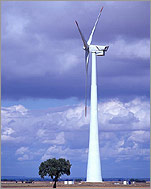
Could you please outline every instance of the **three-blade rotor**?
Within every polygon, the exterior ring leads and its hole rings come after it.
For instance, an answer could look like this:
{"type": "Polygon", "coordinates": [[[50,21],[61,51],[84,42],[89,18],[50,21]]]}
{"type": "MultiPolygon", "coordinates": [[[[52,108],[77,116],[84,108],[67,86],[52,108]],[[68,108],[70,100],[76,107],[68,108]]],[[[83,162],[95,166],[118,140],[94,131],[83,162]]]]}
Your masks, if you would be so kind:
{"type": "Polygon", "coordinates": [[[90,35],[88,41],[86,41],[81,31],[77,22],[76,20],[75,22],[78,28],[81,38],[83,42],[83,46],[84,44],[83,48],[85,51],[85,63],[86,73],[85,88],[85,117],[87,114],[87,85],[88,75],[88,71],[89,55],[90,50],[89,52],[89,46],[91,45],[92,39],[93,36],[97,25],[102,11],[103,10],[103,6],[100,11],[94,26],[90,35]]]}

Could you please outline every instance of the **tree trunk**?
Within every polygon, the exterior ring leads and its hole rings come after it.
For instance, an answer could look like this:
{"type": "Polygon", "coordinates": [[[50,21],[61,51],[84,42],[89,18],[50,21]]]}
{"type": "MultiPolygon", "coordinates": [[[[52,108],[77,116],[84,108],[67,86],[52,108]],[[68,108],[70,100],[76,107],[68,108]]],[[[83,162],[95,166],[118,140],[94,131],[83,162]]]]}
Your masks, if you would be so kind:
{"type": "Polygon", "coordinates": [[[53,188],[56,188],[56,181],[57,183],[56,179],[53,186],[53,188]]]}

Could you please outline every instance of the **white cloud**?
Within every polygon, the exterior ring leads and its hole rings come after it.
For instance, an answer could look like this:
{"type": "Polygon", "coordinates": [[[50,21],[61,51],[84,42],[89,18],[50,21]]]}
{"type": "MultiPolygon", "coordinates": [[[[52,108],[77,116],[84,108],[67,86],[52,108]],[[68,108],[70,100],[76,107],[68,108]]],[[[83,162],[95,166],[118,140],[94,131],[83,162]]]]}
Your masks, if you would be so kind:
{"type": "Polygon", "coordinates": [[[127,42],[123,39],[118,39],[118,40],[111,44],[109,44],[110,48],[109,52],[108,52],[110,55],[122,58],[134,59],[135,58],[149,59],[150,57],[150,40],[148,39],[142,39],[138,41],[131,42],[127,42]]]}
{"type": "Polygon", "coordinates": [[[42,155],[45,151],[45,149],[40,149],[42,148],[35,149],[27,147],[21,146],[23,147],[21,147],[17,149],[15,154],[16,154],[18,160],[20,161],[29,160],[33,160],[33,159],[38,157],[42,155]]]}
{"type": "Polygon", "coordinates": [[[28,111],[24,106],[20,105],[13,105],[15,106],[6,107],[2,107],[1,114],[3,115],[2,117],[3,121],[9,121],[13,119],[12,118],[20,117],[24,116],[23,117],[28,114],[28,111]],[[7,117],[7,120],[6,119],[7,117]]]}
{"type": "Polygon", "coordinates": [[[19,154],[19,157],[17,158],[19,161],[30,160],[31,159],[30,156],[30,152],[28,147],[23,147],[25,146],[21,147],[20,148],[16,150],[16,155],[18,156],[19,154]]]}
{"type": "Polygon", "coordinates": [[[117,145],[118,146],[120,147],[124,145],[124,140],[122,140],[118,142],[117,145]]]}
{"type": "Polygon", "coordinates": [[[15,132],[14,131],[12,128],[5,128],[3,132],[4,135],[10,135],[15,132]]]}
{"type": "Polygon", "coordinates": [[[61,146],[58,146],[54,145],[50,147],[49,147],[42,157],[41,159],[42,161],[52,158],[56,157],[57,158],[64,158],[73,160],[77,160],[86,161],[87,155],[87,149],[75,149],[65,148],[61,146]]]}
{"type": "Polygon", "coordinates": [[[73,54],[68,52],[66,53],[63,52],[59,54],[61,55],[59,56],[58,57],[59,64],[62,65],[58,67],[58,72],[63,73],[61,72],[66,72],[76,67],[77,66],[77,62],[79,62],[81,61],[77,58],[79,57],[73,54]]]}
{"type": "Polygon", "coordinates": [[[37,136],[40,137],[44,137],[46,135],[46,131],[43,129],[39,129],[37,132],[37,136]]]}
{"type": "Polygon", "coordinates": [[[29,22],[30,21],[26,18],[28,17],[23,16],[25,17],[21,16],[23,17],[10,13],[12,14],[8,13],[6,13],[5,16],[5,20],[6,26],[5,24],[6,28],[5,30],[4,37],[6,34],[6,36],[11,38],[12,37],[16,39],[20,37],[24,37],[22,36],[26,34],[25,32],[25,29],[27,26],[29,22]]]}
{"type": "Polygon", "coordinates": [[[42,142],[44,143],[57,144],[64,144],[65,143],[64,132],[60,132],[62,133],[58,133],[56,136],[56,138],[51,140],[47,139],[42,142]]]}
{"type": "Polygon", "coordinates": [[[14,142],[15,140],[15,138],[8,135],[1,135],[1,140],[7,142],[14,142]]]}
{"type": "Polygon", "coordinates": [[[99,115],[98,115],[101,128],[109,131],[113,129],[114,130],[133,130],[142,129],[142,130],[151,128],[150,127],[150,118],[149,114],[150,106],[149,102],[137,98],[127,103],[120,102],[119,100],[114,99],[108,102],[105,102],[98,105],[99,110],[99,115]]]}
{"type": "Polygon", "coordinates": [[[120,138],[122,139],[117,140],[117,137],[114,141],[114,139],[106,141],[104,145],[100,147],[101,157],[102,159],[106,159],[113,158],[117,161],[119,161],[131,159],[135,160],[138,159],[148,159],[150,155],[149,156],[150,149],[146,147],[142,147],[142,145],[133,140],[129,141],[126,136],[124,134],[123,137],[124,139],[120,138]],[[128,144],[128,140],[129,142],[128,144]]]}
{"type": "Polygon", "coordinates": [[[150,132],[148,131],[143,131],[139,130],[141,131],[134,131],[132,132],[130,137],[127,139],[130,141],[140,142],[143,143],[150,140],[150,132]]]}
{"type": "Polygon", "coordinates": [[[22,147],[18,149],[17,148],[16,154],[23,154],[29,151],[28,147],[22,147]]]}
{"type": "Polygon", "coordinates": [[[19,161],[29,160],[30,159],[28,155],[26,154],[22,155],[24,156],[18,158],[19,161]]]}
{"type": "MultiPolygon", "coordinates": [[[[13,134],[17,132],[28,132],[28,136],[32,135],[36,135],[37,137],[42,138],[53,140],[59,133],[74,130],[79,130],[85,128],[86,130],[89,123],[89,115],[90,111],[88,111],[88,115],[85,119],[84,112],[84,106],[85,105],[81,104],[76,106],[70,107],[66,107],[60,111],[50,112],[44,114],[40,113],[37,117],[30,111],[26,109],[22,106],[17,107],[17,106],[5,108],[2,108],[2,123],[3,127],[1,132],[6,135],[6,133],[13,134]],[[52,130],[54,133],[54,138],[50,136],[52,130]],[[57,129],[56,135],[55,133],[55,129],[57,129]],[[36,128],[37,132],[34,132],[36,128]]],[[[113,99],[106,102],[99,103],[98,106],[99,111],[98,114],[100,129],[108,131],[120,129],[131,130],[135,130],[139,129],[140,130],[149,129],[150,121],[149,113],[150,107],[149,102],[139,99],[135,99],[131,101],[124,103],[117,99],[113,99]]],[[[59,135],[63,137],[63,133],[59,135]]]]}
{"type": "Polygon", "coordinates": [[[19,136],[14,136],[15,132],[14,129],[13,129],[9,127],[4,128],[6,127],[2,127],[1,141],[6,143],[7,142],[11,142],[18,143],[24,140],[24,138],[19,136]]]}
{"type": "MultiPolygon", "coordinates": [[[[70,159],[79,158],[79,153],[86,157],[87,138],[89,126],[89,115],[90,111],[88,111],[88,117],[85,119],[84,112],[84,104],[78,104],[80,105],[66,107],[53,111],[42,111],[35,115],[32,111],[26,109],[22,106],[15,106],[2,108],[2,142],[4,141],[8,143],[12,142],[21,141],[21,147],[16,151],[16,155],[19,155],[20,160],[28,157],[22,155],[28,155],[29,160],[41,156],[45,159],[49,157],[62,156],[69,155],[70,159]],[[78,134],[84,132],[84,134],[79,135],[85,137],[78,142],[75,140],[71,140],[71,135],[74,139],[78,134]],[[35,139],[37,142],[36,147],[38,150],[28,150],[35,139]],[[48,149],[45,151],[39,151],[39,145],[48,149]],[[71,156],[73,152],[75,157],[71,156]]],[[[148,158],[150,119],[149,117],[150,113],[150,108],[149,101],[137,98],[128,102],[122,102],[117,99],[112,99],[108,101],[99,103],[98,106],[99,110],[98,114],[100,134],[100,144],[101,156],[102,158],[119,157],[118,160],[121,160],[125,158],[132,158],[141,157],[148,158]]]]}

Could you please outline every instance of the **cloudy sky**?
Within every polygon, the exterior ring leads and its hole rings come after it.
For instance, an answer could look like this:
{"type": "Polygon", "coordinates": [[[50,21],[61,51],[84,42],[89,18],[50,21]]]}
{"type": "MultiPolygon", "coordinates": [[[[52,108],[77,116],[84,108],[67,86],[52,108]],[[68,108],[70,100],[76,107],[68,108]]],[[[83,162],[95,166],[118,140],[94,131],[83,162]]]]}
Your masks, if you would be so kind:
{"type": "MultiPolygon", "coordinates": [[[[58,158],[63,157],[69,159],[72,165],[71,172],[71,176],[78,177],[86,177],[90,113],[90,106],[88,109],[88,115],[86,119],[84,116],[84,95],[85,75],[84,52],[82,48],[82,42],[74,21],[77,20],[87,40],[101,7],[104,6],[104,8],[93,39],[93,44],[104,45],[110,45],[109,49],[105,57],[97,57],[98,107],[100,150],[103,177],[149,177],[150,125],[149,110],[150,112],[149,93],[150,41],[150,32],[149,28],[150,20],[150,2],[127,2],[113,1],[103,2],[70,1],[57,2],[53,1],[22,2],[8,1],[2,3],[2,62],[1,66],[2,90],[2,133],[1,137],[2,143],[2,176],[38,176],[38,168],[41,162],[54,157],[58,158]]],[[[88,100],[90,97],[90,91],[91,63],[90,61],[89,72],[89,90],[88,100]]]]}

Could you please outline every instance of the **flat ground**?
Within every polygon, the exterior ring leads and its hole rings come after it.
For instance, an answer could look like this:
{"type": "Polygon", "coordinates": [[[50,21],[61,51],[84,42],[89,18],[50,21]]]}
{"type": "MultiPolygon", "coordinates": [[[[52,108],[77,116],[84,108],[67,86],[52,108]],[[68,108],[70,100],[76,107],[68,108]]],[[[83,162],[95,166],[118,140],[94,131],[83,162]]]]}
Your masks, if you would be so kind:
{"type": "MultiPolygon", "coordinates": [[[[76,182],[73,184],[68,185],[63,182],[57,182],[57,188],[63,188],[67,189],[78,188],[76,189],[80,188],[84,189],[89,188],[96,188],[94,189],[101,188],[111,189],[116,188],[114,189],[121,188],[125,189],[134,188],[140,188],[149,189],[150,187],[150,182],[142,183],[135,183],[128,185],[122,185],[124,184],[120,181],[107,181],[100,183],[96,183],[80,182],[76,182]]],[[[19,189],[23,188],[23,189],[27,188],[30,189],[37,188],[35,189],[44,188],[52,188],[53,184],[52,182],[44,181],[36,181],[38,182],[30,183],[25,183],[17,182],[19,183],[13,182],[1,182],[1,188],[9,188],[15,189],[15,188],[19,189]]]]}

